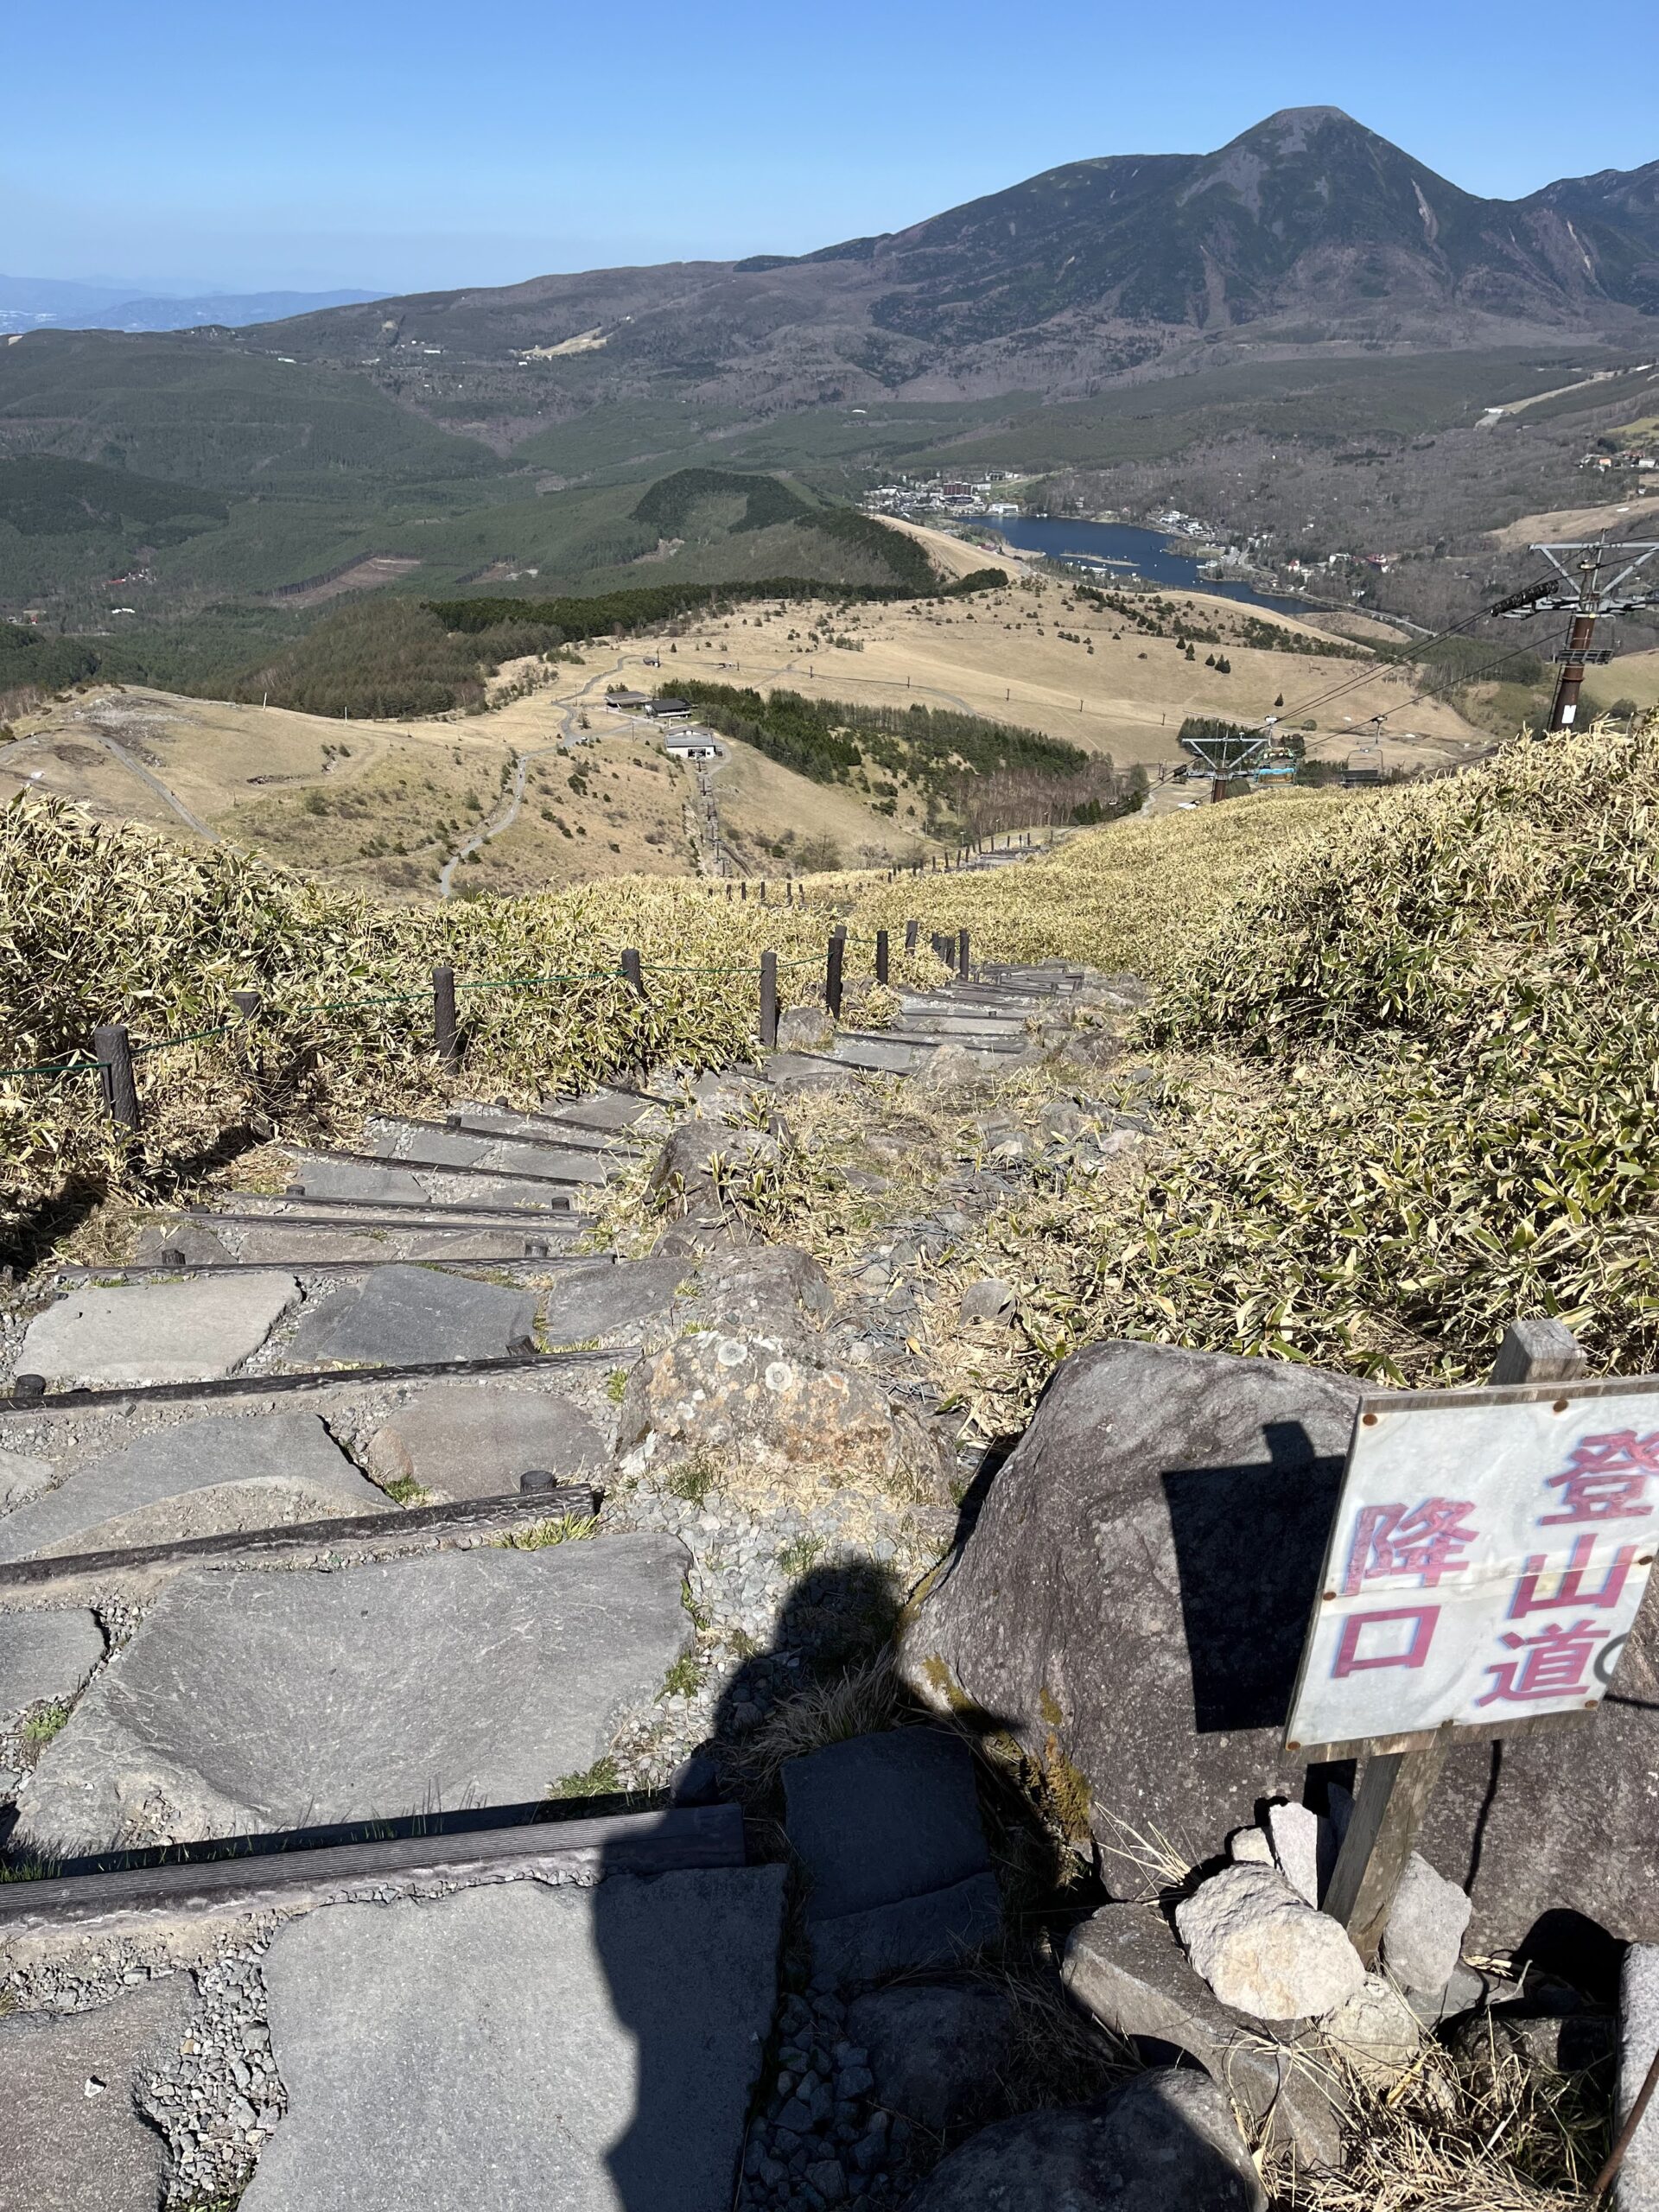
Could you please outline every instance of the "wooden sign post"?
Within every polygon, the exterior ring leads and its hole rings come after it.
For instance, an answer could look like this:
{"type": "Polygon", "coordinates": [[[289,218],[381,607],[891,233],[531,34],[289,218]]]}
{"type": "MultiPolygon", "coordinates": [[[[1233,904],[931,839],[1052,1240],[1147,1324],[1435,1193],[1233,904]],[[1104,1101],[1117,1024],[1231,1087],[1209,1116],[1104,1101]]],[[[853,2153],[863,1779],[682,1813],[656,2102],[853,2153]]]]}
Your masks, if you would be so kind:
{"type": "Polygon", "coordinates": [[[1586,1721],[1609,1688],[1645,1589],[1659,1535],[1659,1376],[1586,1382],[1577,1341],[1557,1322],[1512,1325],[1485,1389],[1369,1395],[1361,1401],[1286,1733],[1286,1751],[1310,1762],[1361,1756],[1366,1762],[1323,1908],[1342,1921],[1367,1966],[1372,1962],[1440,1770],[1452,1745],[1586,1721]]]}

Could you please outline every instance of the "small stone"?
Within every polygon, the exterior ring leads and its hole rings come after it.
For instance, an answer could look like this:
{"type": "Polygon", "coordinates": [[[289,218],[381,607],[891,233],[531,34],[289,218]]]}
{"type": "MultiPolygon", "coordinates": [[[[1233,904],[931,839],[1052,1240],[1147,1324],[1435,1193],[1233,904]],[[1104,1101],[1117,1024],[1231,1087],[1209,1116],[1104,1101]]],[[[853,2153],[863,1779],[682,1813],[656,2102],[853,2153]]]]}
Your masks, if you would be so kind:
{"type": "Polygon", "coordinates": [[[1318,1907],[1321,1893],[1321,1858],[1325,1855],[1321,1836],[1321,1824],[1317,1815],[1301,1805],[1288,1803],[1270,1805],[1268,1814],[1268,1830],[1272,1849],[1281,1872],[1308,1904],[1318,1907]]]}
{"type": "Polygon", "coordinates": [[[1271,1866],[1274,1863],[1272,1844],[1268,1835],[1260,1827],[1249,1827],[1236,1830],[1230,1840],[1230,1853],[1232,1863],[1271,1866]]]}
{"type": "Polygon", "coordinates": [[[1403,2074],[1414,2061],[1421,2044],[1421,2032],[1414,2015],[1401,1993],[1382,1977],[1370,1974],[1361,1987],[1324,2018],[1320,2030],[1328,2043],[1367,2082],[1385,2088],[1403,2074]]]}
{"type": "Polygon", "coordinates": [[[1417,1853],[1411,1853],[1395,1899],[1382,1941],[1382,1959],[1392,1977],[1410,1990],[1431,1996],[1445,1989],[1459,1962],[1461,1942],[1473,1909],[1467,1895],[1444,1878],[1417,1853]]]}
{"type": "Polygon", "coordinates": [[[1235,1864],[1212,1877],[1176,1908],[1176,1925],[1193,1965],[1222,2002],[1265,2020],[1323,2016],[1358,1990],[1365,1977],[1363,1964],[1340,1924],[1307,1905],[1280,1873],[1266,1868],[1235,1864]]]}
{"type": "Polygon", "coordinates": [[[71,1700],[79,1691],[105,1649],[96,1616],[86,1609],[71,1611],[0,1613],[0,1727],[15,1719],[33,1704],[71,1700]]]}
{"type": "Polygon", "coordinates": [[[963,1294],[959,1312],[962,1325],[1006,1325],[1013,1322],[1018,1297],[1014,1287],[1001,1279],[985,1277],[969,1285],[963,1294]]]}

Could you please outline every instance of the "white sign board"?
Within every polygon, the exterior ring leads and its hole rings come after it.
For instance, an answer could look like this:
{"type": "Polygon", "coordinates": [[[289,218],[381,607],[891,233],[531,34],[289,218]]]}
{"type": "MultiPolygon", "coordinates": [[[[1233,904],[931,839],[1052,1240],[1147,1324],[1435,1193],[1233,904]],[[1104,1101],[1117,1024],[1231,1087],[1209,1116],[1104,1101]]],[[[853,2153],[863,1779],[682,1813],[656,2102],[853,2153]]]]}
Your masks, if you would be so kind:
{"type": "Polygon", "coordinates": [[[1583,1713],[1605,1694],[1641,1601],[1659,1537],[1659,1377],[1634,1384],[1562,1384],[1543,1390],[1401,1394],[1365,1399],[1360,1407],[1287,1732],[1287,1750],[1322,1751],[1453,1726],[1490,1734],[1520,1719],[1583,1713]]]}

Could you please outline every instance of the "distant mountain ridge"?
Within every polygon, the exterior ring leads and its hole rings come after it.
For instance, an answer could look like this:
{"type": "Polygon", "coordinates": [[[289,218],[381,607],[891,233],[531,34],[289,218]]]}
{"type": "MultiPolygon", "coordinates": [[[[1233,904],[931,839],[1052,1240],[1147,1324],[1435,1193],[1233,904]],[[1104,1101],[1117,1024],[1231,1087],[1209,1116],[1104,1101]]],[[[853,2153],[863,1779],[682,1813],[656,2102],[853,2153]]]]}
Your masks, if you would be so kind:
{"type": "Polygon", "coordinates": [[[517,286],[416,295],[306,316],[280,326],[284,347],[320,360],[391,363],[440,352],[450,363],[531,360],[582,406],[674,389],[747,407],[880,397],[973,397],[1025,388],[1052,397],[1088,391],[1102,379],[1171,366],[1196,343],[1319,344],[1336,339],[1404,348],[1517,342],[1578,333],[1640,344],[1659,315],[1659,165],[1558,181],[1515,202],[1471,195],[1334,107],[1276,113],[1211,155],[1118,156],[1065,165],[894,233],[844,241],[810,254],[543,276],[517,286]]]}
{"type": "Polygon", "coordinates": [[[0,335],[41,328],[114,330],[137,333],[182,330],[213,325],[240,328],[373,299],[377,295],[359,288],[317,292],[280,290],[254,293],[209,293],[181,296],[143,294],[131,287],[64,280],[20,278],[0,275],[0,335]]]}

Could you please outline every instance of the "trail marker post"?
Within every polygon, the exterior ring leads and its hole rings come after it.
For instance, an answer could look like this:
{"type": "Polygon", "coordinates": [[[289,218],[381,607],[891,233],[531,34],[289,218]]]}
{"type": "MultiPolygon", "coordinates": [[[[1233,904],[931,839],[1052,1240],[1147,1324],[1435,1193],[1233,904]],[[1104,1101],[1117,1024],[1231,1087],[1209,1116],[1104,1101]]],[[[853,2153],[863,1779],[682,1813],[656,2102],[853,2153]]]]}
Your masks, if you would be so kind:
{"type": "Polygon", "coordinates": [[[111,1025],[95,1027],[92,1033],[93,1052],[102,1071],[101,1079],[105,1101],[111,1119],[122,1127],[136,1132],[142,1124],[129,1032],[124,1025],[111,1025]]]}
{"type": "Polygon", "coordinates": [[[759,1037],[762,1046],[775,1046],[777,1040],[778,1023],[777,957],[775,950],[764,950],[760,956],[759,1037]]]}
{"type": "Polygon", "coordinates": [[[458,1057],[458,1028],[454,971],[452,966],[438,965],[432,969],[435,1032],[436,1048],[440,1059],[447,1065],[453,1066],[458,1057]]]}
{"type": "Polygon", "coordinates": [[[1351,1821],[1324,1902],[1370,1965],[1447,1751],[1457,1745],[1541,1731],[1592,1719],[1611,1684],[1647,1584],[1659,1537],[1659,1376],[1586,1381],[1582,1350],[1560,1323],[1533,1320],[1510,1328],[1486,1388],[1368,1395],[1360,1403],[1286,1732],[1285,1751],[1308,1763],[1360,1756],[1365,1761],[1351,1821]]]}

